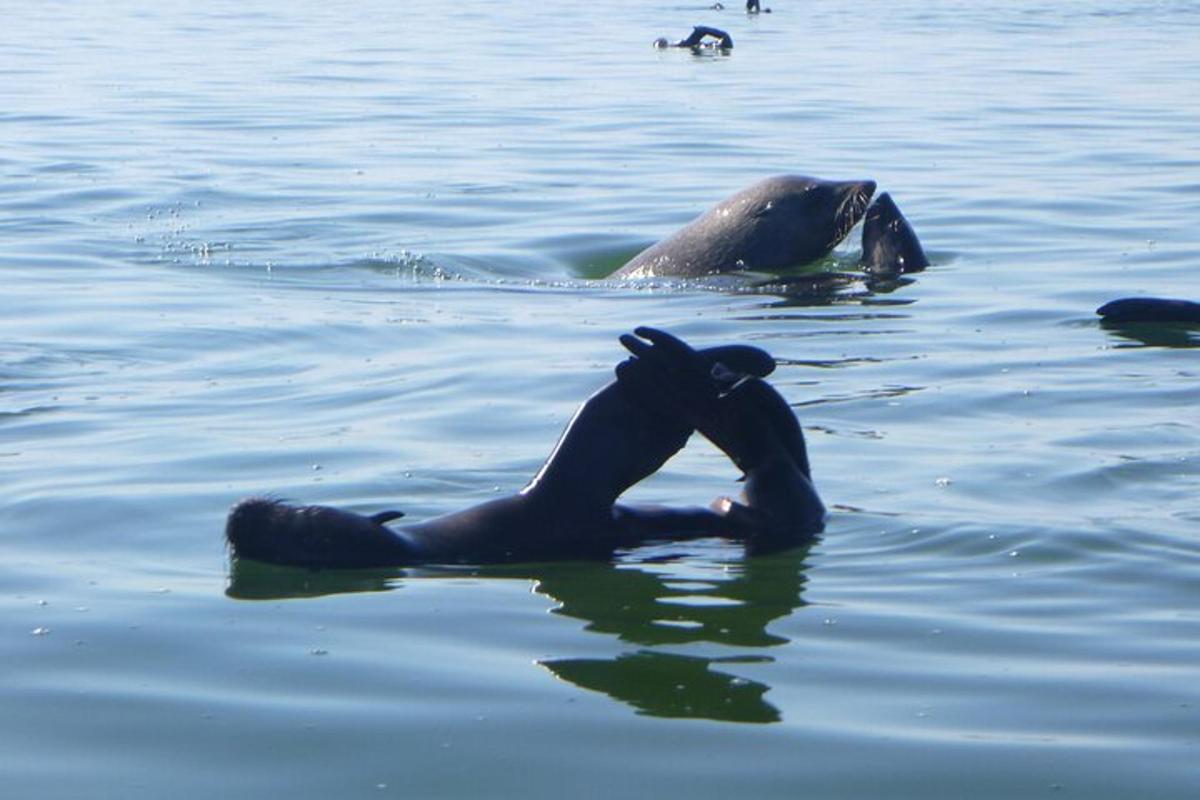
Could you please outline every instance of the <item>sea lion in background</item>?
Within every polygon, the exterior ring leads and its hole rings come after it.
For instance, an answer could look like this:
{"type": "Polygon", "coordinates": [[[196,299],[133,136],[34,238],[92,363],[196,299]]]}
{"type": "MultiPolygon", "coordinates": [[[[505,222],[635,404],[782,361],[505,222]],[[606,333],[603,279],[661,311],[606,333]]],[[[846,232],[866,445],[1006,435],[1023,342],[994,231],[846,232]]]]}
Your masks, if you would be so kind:
{"type": "MultiPolygon", "coordinates": [[[[770,8],[761,9],[760,0],[747,0],[745,8],[747,14],[753,14],[764,13],[769,14],[773,12],[770,8]]],[[[709,7],[710,10],[724,10],[725,6],[721,2],[716,2],[709,7]]]]}
{"type": "Polygon", "coordinates": [[[615,549],[653,540],[675,540],[720,535],[744,541],[750,552],[777,549],[806,541],[823,528],[824,508],[813,486],[803,435],[787,402],[763,378],[774,369],[774,360],[761,349],[738,345],[697,351],[665,332],[642,327],[620,341],[633,356],[617,366],[617,379],[582,404],[543,467],[520,493],[397,530],[383,524],[402,515],[392,510],[369,516],[324,506],[295,506],[265,497],[239,502],[229,513],[225,533],[234,557],[285,565],[338,568],[400,566],[421,563],[500,563],[610,557],[615,549]],[[710,509],[636,508],[615,503],[625,490],[657,470],[686,443],[693,430],[700,430],[746,474],[742,501],[719,498],[710,509]]]}
{"type": "Polygon", "coordinates": [[[733,48],[733,41],[730,35],[723,30],[707,26],[695,26],[689,37],[674,43],[670,42],[666,37],[660,37],[653,42],[654,46],[659,49],[663,49],[671,47],[688,48],[695,50],[708,46],[723,50],[729,50],[733,48]],[[705,42],[710,36],[716,42],[705,42]]]}
{"type": "Polygon", "coordinates": [[[1096,313],[1102,317],[1102,321],[1108,323],[1200,323],[1200,303],[1185,300],[1147,297],[1135,297],[1118,299],[1105,304],[1097,309],[1096,313]]]}
{"type": "Polygon", "coordinates": [[[863,221],[861,265],[865,271],[877,276],[890,276],[920,271],[929,266],[929,262],[914,231],[889,194],[885,192],[879,195],[867,211],[863,221]]]}
{"type": "Polygon", "coordinates": [[[795,175],[769,177],[733,195],[664,240],[642,251],[611,276],[616,278],[697,277],[716,273],[748,270],[774,272],[813,261],[829,253],[861,218],[876,187],[875,181],[833,181],[795,175]]]}

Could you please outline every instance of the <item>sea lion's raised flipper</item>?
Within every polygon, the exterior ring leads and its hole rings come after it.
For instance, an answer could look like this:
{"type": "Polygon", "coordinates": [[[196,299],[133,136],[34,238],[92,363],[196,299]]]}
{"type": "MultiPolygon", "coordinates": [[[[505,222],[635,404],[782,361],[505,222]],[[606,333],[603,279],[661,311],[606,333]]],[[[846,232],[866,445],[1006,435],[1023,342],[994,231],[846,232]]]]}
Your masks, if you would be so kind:
{"type": "Polygon", "coordinates": [[[692,48],[697,48],[701,47],[705,39],[709,37],[716,40],[715,47],[728,50],[733,48],[733,39],[726,31],[709,26],[694,26],[693,30],[687,38],[676,43],[675,47],[692,48]]]}
{"type": "Polygon", "coordinates": [[[746,537],[752,547],[763,550],[788,546],[807,540],[824,528],[825,509],[813,485],[803,433],[790,407],[770,384],[756,377],[746,377],[718,398],[715,411],[698,421],[697,429],[725,453],[744,472],[745,482],[741,502],[722,498],[712,507],[752,532],[746,537]]]}
{"type": "Polygon", "coordinates": [[[770,373],[762,367],[774,367],[774,359],[758,348],[745,348],[750,353],[744,354],[734,347],[697,351],[670,333],[650,327],[640,327],[632,334],[621,335],[620,341],[633,356],[617,366],[618,381],[636,401],[667,417],[686,420],[693,428],[699,429],[706,419],[720,410],[717,403],[720,396],[748,377],[761,378],[770,373]]]}
{"type": "MultiPolygon", "coordinates": [[[[670,406],[654,406],[631,394],[626,384],[644,373],[652,381],[657,369],[646,369],[630,364],[637,359],[630,359],[617,366],[618,380],[603,388],[585,401],[568,425],[548,459],[526,490],[550,491],[554,494],[571,494],[577,504],[598,513],[600,508],[608,509],[622,493],[657,470],[684,446],[695,428],[670,406]],[[635,374],[621,378],[622,373],[630,371],[635,374]]],[[[695,351],[683,344],[697,358],[697,368],[704,374],[717,360],[747,374],[768,376],[775,367],[774,359],[762,349],[745,345],[722,346],[695,351]]]]}
{"type": "Polygon", "coordinates": [[[623,334],[619,341],[634,356],[619,364],[616,371],[619,383],[640,403],[665,417],[679,419],[694,429],[718,395],[718,388],[712,377],[714,364],[681,340],[664,331],[648,327],[639,327],[631,334],[623,334]]]}
{"type": "Polygon", "coordinates": [[[773,387],[757,376],[739,376],[722,365],[705,369],[705,363],[694,350],[672,335],[651,328],[638,328],[633,336],[622,337],[622,342],[634,355],[633,362],[618,373],[632,395],[664,414],[676,414],[720,448],[746,474],[743,509],[732,501],[718,502],[718,511],[760,529],[753,539],[791,542],[812,535],[823,527],[824,508],[813,487],[803,433],[789,406],[773,387]]]}
{"type": "Polygon", "coordinates": [[[915,232],[890,195],[886,192],[879,195],[867,210],[863,221],[861,265],[866,272],[881,277],[890,277],[922,271],[929,266],[929,261],[915,232]]]}

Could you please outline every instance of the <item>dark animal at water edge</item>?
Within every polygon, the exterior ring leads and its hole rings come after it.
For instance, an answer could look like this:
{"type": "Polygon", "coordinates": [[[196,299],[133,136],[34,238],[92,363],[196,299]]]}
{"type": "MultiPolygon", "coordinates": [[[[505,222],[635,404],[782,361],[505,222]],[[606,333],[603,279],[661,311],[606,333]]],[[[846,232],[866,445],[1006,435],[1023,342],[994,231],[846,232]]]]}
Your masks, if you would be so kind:
{"type": "Polygon", "coordinates": [[[620,341],[632,355],[616,367],[616,378],[582,404],[543,467],[524,489],[514,495],[399,529],[385,525],[402,514],[389,510],[370,516],[325,506],[295,506],[274,499],[252,498],[237,504],[229,514],[225,532],[234,557],[294,566],[343,568],[397,566],[420,563],[498,563],[610,557],[616,549],[654,540],[677,540],[717,535],[743,541],[751,553],[803,544],[823,528],[824,508],[813,486],[803,433],[787,402],[763,378],[774,369],[774,360],[761,349],[738,345],[697,350],[661,330],[640,328],[620,341]],[[657,470],[681,448],[696,429],[721,449],[746,476],[741,501],[719,497],[709,509],[636,508],[616,503],[621,493],[657,470]]]}
{"type": "Polygon", "coordinates": [[[672,235],[642,251],[612,275],[616,278],[676,277],[698,277],[725,272],[751,271],[774,272],[808,263],[829,254],[862,217],[877,185],[871,180],[833,181],[798,175],[780,175],[763,180],[731,196],[672,235]]]}
{"type": "Polygon", "coordinates": [[[1200,324],[1200,303],[1186,300],[1148,297],[1135,297],[1113,300],[1098,308],[1096,313],[1102,317],[1102,322],[1119,324],[1128,323],[1191,323],[1200,324]]]}

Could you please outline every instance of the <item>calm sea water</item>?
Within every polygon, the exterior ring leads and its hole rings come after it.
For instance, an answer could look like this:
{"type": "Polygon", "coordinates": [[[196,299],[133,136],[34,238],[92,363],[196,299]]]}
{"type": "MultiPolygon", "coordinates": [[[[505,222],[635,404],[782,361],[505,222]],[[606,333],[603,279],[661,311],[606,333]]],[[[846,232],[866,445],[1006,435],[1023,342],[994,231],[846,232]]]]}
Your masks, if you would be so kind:
{"type": "MultiPolygon", "coordinates": [[[[1091,312],[1108,298],[1141,293],[1200,298],[1200,2],[1016,1],[1006,3],[771,1],[775,13],[754,18],[692,2],[217,3],[36,3],[8,9],[0,47],[0,765],[6,798],[315,797],[1193,798],[1200,795],[1200,331],[1103,328],[1091,312]],[[755,342],[782,359],[776,382],[804,422],[831,523],[813,548],[755,560],[716,540],[636,550],[609,564],[557,564],[499,569],[316,573],[227,563],[222,516],[236,498],[260,492],[365,510],[399,506],[418,519],[517,489],[537,468],[578,401],[609,378],[619,333],[649,322],[701,343],[755,342]],[[780,171],[876,179],[907,212],[935,265],[889,293],[852,284],[825,296],[694,285],[627,286],[595,280],[730,192],[780,171]],[[700,22],[727,28],[737,44],[728,57],[651,50],[655,36],[681,37],[700,22]]],[[[634,496],[687,505],[737,490],[731,465],[699,439],[634,496]]],[[[854,262],[857,231],[824,267],[854,262]]]]}

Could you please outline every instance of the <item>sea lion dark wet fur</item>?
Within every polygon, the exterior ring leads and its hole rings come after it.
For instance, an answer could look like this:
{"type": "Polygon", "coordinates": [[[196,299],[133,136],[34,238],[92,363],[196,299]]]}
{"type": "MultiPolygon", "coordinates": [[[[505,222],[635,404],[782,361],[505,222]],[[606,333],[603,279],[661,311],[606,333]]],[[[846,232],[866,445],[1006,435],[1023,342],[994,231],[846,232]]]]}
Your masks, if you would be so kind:
{"type": "Polygon", "coordinates": [[[1178,299],[1146,297],[1135,297],[1114,300],[1098,308],[1096,312],[1105,323],[1191,323],[1200,324],[1200,303],[1178,299]]]}
{"type": "Polygon", "coordinates": [[[383,524],[401,515],[389,510],[370,516],[323,506],[295,506],[270,498],[251,498],[236,505],[229,514],[225,532],[234,556],[285,565],[340,568],[394,566],[422,563],[496,563],[608,557],[617,549],[655,539],[685,539],[718,534],[743,541],[752,552],[802,543],[823,528],[824,508],[813,487],[803,435],[789,406],[763,378],[774,369],[774,360],[764,351],[744,345],[695,350],[665,332],[641,327],[620,340],[633,356],[617,366],[617,378],[582,404],[543,467],[518,494],[396,530],[383,524]],[[720,498],[711,509],[641,508],[616,504],[623,491],[657,470],[685,444],[695,429],[719,446],[746,475],[742,501],[720,498]]]}
{"type": "Polygon", "coordinates": [[[811,262],[829,253],[860,220],[877,185],[872,181],[832,181],[795,175],[769,177],[733,195],[669,237],[642,251],[612,275],[616,278],[638,278],[672,276],[691,277],[746,270],[774,272],[811,262]]]}
{"type": "Polygon", "coordinates": [[[879,195],[867,211],[863,221],[861,265],[865,271],[877,276],[891,276],[921,271],[928,266],[929,262],[914,231],[889,194],[885,192],[879,195]]]}

